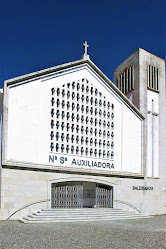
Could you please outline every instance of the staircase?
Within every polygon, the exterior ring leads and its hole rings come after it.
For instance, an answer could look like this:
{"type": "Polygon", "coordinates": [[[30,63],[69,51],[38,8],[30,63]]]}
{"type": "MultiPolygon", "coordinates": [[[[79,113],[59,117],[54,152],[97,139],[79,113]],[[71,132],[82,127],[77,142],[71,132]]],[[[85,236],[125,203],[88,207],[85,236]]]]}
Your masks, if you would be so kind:
{"type": "Polygon", "coordinates": [[[67,222],[86,221],[103,221],[129,219],[150,218],[146,216],[139,213],[138,214],[126,211],[120,209],[110,208],[84,208],[82,209],[42,209],[42,210],[32,214],[33,215],[28,215],[19,220],[24,223],[39,223],[60,222],[67,222]]]}

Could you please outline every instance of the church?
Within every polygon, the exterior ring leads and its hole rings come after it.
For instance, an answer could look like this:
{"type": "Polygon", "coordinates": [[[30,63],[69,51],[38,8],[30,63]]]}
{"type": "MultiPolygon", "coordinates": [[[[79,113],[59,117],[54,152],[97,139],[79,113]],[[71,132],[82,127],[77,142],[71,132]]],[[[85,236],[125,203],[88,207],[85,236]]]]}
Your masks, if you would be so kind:
{"type": "Polygon", "coordinates": [[[165,61],[141,48],[137,50],[114,70],[114,83],[91,61],[87,51],[88,45],[84,42],[85,51],[82,59],[25,75],[4,81],[4,87],[0,91],[0,103],[1,117],[0,121],[1,135],[0,198],[0,220],[19,219],[38,210],[65,210],[69,209],[90,210],[109,209],[136,210],[145,215],[157,215],[166,213],[166,95],[165,72],[165,61]]]}

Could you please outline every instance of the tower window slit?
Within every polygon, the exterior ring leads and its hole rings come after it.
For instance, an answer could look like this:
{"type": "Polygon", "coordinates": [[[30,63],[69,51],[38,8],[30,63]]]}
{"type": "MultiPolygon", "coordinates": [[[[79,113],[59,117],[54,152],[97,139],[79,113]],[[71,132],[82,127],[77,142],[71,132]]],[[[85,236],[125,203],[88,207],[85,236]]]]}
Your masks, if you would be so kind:
{"type": "Polygon", "coordinates": [[[148,65],[148,71],[147,75],[148,75],[147,79],[148,77],[147,82],[147,86],[152,89],[157,90],[158,90],[158,68],[154,66],[150,65],[148,65]]]}
{"type": "Polygon", "coordinates": [[[157,67],[157,71],[156,80],[157,80],[156,84],[157,90],[159,90],[158,87],[158,69],[157,67]]]}
{"type": "Polygon", "coordinates": [[[133,67],[131,67],[131,89],[129,90],[133,89],[133,67]]]}
{"type": "Polygon", "coordinates": [[[151,83],[153,89],[154,87],[154,69],[152,65],[151,75],[151,79],[152,85],[151,83]]]}

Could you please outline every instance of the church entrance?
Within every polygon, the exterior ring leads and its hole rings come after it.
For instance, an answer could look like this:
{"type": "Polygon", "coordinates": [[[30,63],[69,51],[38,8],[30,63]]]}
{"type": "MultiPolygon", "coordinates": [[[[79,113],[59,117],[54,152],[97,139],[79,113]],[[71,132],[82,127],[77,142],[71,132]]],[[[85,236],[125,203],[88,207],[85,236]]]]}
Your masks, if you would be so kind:
{"type": "Polygon", "coordinates": [[[105,208],[109,208],[113,207],[113,187],[92,182],[66,182],[62,183],[53,183],[51,187],[51,207],[54,208],[105,208]]]}

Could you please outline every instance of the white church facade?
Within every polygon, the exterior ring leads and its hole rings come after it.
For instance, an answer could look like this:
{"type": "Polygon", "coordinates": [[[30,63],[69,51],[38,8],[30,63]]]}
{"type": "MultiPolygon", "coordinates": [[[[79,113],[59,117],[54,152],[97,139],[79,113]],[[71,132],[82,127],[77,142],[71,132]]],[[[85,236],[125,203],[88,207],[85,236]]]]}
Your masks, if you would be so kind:
{"type": "Polygon", "coordinates": [[[164,60],[142,49],[138,49],[114,71],[114,83],[110,81],[90,59],[86,49],[83,59],[5,81],[0,94],[1,98],[1,155],[0,178],[0,219],[6,219],[13,214],[12,218],[17,219],[36,210],[44,208],[54,209],[59,208],[114,208],[118,207],[127,210],[133,206],[146,215],[166,214],[166,103],[165,66],[164,60]]]}

